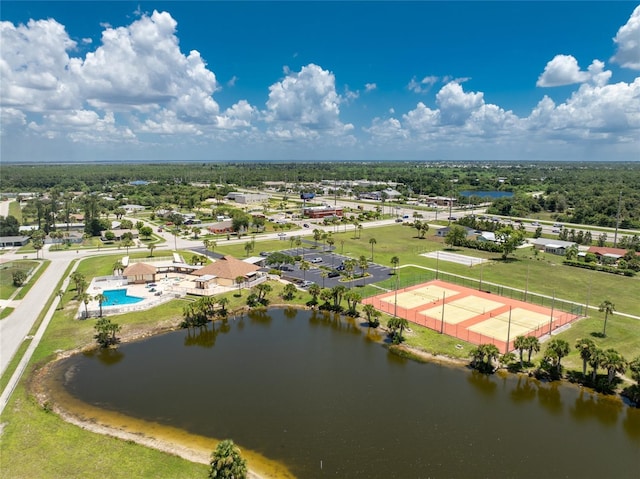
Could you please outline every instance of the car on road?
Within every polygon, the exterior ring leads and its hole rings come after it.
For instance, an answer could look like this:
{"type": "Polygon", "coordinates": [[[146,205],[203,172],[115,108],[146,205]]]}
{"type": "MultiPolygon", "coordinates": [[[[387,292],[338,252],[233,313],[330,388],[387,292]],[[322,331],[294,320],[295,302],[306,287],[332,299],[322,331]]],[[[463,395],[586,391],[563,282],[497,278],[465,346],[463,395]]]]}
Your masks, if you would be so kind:
{"type": "Polygon", "coordinates": [[[448,216],[448,220],[452,221],[456,221],[458,219],[454,216],[450,216],[449,218],[448,216]]]}
{"type": "Polygon", "coordinates": [[[531,225],[534,226],[540,226],[540,223],[536,221],[537,222],[532,222],[531,225]]]}
{"type": "Polygon", "coordinates": [[[304,228],[309,228],[310,226],[309,224],[305,223],[303,225],[304,228]]]}
{"type": "Polygon", "coordinates": [[[321,257],[317,257],[310,260],[312,261],[309,262],[316,264],[316,263],[320,263],[324,261],[323,260],[321,257]]]}
{"type": "Polygon", "coordinates": [[[283,232],[277,234],[279,235],[277,236],[281,237],[285,237],[286,235],[286,233],[281,233],[283,232]]]}
{"type": "Polygon", "coordinates": [[[403,221],[403,219],[401,218],[396,218],[395,222],[398,223],[402,223],[403,221]]]}

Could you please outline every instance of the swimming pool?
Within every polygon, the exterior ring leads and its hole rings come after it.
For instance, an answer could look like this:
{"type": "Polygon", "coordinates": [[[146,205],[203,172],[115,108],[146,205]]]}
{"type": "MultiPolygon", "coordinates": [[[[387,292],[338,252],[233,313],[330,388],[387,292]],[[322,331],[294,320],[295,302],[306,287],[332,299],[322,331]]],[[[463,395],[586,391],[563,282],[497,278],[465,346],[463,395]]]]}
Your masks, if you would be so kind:
{"type": "Polygon", "coordinates": [[[103,293],[108,299],[101,304],[104,306],[125,305],[138,303],[144,299],[140,297],[132,296],[127,295],[127,291],[125,287],[121,289],[106,290],[105,289],[103,293]]]}

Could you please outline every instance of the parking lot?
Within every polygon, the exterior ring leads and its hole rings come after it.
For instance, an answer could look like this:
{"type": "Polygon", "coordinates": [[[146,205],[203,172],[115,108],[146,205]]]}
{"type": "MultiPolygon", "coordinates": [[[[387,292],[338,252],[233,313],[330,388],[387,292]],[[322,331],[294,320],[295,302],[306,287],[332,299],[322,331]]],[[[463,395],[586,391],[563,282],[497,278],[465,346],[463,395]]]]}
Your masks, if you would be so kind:
{"type": "MultiPolygon", "coordinates": [[[[281,253],[292,256],[302,255],[304,259],[310,263],[310,269],[305,272],[299,269],[299,261],[292,265],[286,265],[291,269],[282,272],[283,278],[296,282],[300,282],[305,280],[314,282],[324,288],[331,288],[339,284],[347,285],[346,281],[339,282],[345,277],[341,275],[337,277],[322,277],[323,272],[328,273],[335,270],[347,259],[353,259],[348,256],[338,254],[331,252],[327,249],[326,251],[316,249],[302,248],[294,248],[280,251],[281,253]],[[322,259],[316,263],[311,261],[317,259],[322,259]]],[[[365,272],[369,274],[364,280],[367,284],[375,283],[387,279],[392,270],[388,267],[369,262],[368,268],[365,272]]],[[[364,281],[361,279],[353,280],[353,285],[362,285],[364,281]]],[[[360,268],[357,267],[353,274],[360,274],[360,268]]]]}

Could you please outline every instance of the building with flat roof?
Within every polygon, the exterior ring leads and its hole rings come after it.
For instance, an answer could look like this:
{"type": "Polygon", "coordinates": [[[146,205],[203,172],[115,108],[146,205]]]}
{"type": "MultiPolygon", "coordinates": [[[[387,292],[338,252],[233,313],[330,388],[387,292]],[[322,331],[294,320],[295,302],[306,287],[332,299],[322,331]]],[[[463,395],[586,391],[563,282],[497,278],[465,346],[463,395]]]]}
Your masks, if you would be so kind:
{"type": "Polygon", "coordinates": [[[307,217],[315,219],[328,217],[331,216],[335,216],[339,217],[343,216],[343,210],[341,207],[323,206],[317,206],[313,207],[307,207],[303,208],[303,215],[307,217]]]}

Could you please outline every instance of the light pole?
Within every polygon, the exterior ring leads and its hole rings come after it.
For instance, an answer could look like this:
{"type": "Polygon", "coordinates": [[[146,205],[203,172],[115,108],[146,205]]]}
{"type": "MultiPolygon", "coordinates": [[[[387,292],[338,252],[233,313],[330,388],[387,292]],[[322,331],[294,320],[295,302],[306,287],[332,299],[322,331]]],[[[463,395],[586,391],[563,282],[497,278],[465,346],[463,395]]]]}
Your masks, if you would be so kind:
{"type": "Polygon", "coordinates": [[[549,336],[551,337],[552,330],[553,316],[555,300],[555,292],[554,290],[553,296],[552,303],[550,320],[549,327],[549,336]]]}
{"type": "Polygon", "coordinates": [[[399,275],[397,271],[396,272],[396,280],[394,298],[394,317],[397,317],[397,301],[398,283],[398,279],[399,275]]]}
{"type": "Polygon", "coordinates": [[[441,329],[440,333],[443,334],[444,326],[444,320],[445,298],[446,292],[443,292],[442,315],[441,313],[441,329]]]}

